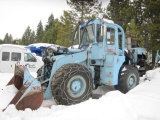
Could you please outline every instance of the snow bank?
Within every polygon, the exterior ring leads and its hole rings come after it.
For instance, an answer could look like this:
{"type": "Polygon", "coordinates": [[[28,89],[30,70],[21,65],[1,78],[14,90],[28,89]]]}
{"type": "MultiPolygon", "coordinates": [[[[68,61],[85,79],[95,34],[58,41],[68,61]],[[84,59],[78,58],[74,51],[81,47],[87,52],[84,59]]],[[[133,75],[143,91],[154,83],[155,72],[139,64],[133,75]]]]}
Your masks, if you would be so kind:
{"type": "MultiPolygon", "coordinates": [[[[76,105],[68,106],[58,105],[54,104],[54,101],[52,104],[52,100],[44,101],[41,107],[37,110],[33,111],[30,109],[25,109],[25,111],[20,111],[16,110],[14,105],[10,105],[4,112],[0,112],[0,120],[45,120],[98,120],[107,120],[105,119],[114,120],[160,120],[160,73],[159,75],[160,69],[155,69],[155,70],[147,72],[148,78],[150,75],[150,81],[148,80],[145,81],[140,83],[137,87],[125,94],[115,90],[107,93],[104,95],[99,99],[89,99],[89,100],[76,105]]],[[[0,98],[6,97],[5,98],[5,99],[9,99],[8,98],[7,92],[8,92],[8,94],[12,91],[6,91],[6,92],[0,91],[0,98]]],[[[2,101],[1,100],[0,105],[1,107],[5,102],[6,101],[2,101]]]]}
{"type": "Polygon", "coordinates": [[[1,111],[7,107],[7,106],[16,94],[18,92],[17,88],[13,85],[11,85],[4,88],[5,89],[0,89],[0,111],[1,111]]]}
{"type": "Polygon", "coordinates": [[[13,73],[0,73],[0,89],[3,89],[9,81],[9,79],[10,81],[13,76],[13,73]]]}
{"type": "Polygon", "coordinates": [[[42,47],[47,47],[53,45],[59,46],[60,45],[46,43],[36,43],[28,45],[28,47],[34,47],[38,48],[44,46],[42,47]]]}
{"type": "Polygon", "coordinates": [[[146,81],[143,83],[142,83],[134,89],[127,93],[126,96],[130,101],[133,106],[132,110],[133,109],[136,113],[135,115],[137,115],[137,120],[160,120],[160,86],[160,79],[152,79],[152,81],[146,81]]]}
{"type": "Polygon", "coordinates": [[[149,80],[156,79],[160,79],[160,67],[158,68],[153,69],[155,70],[151,70],[147,71],[145,77],[149,80]]]}

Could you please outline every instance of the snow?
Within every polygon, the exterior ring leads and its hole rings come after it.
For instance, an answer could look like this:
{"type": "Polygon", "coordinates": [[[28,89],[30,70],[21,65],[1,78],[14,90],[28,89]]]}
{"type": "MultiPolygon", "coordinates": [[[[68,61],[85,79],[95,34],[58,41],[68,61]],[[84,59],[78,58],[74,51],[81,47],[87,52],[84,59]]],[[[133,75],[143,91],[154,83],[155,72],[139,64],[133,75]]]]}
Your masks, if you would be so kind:
{"type": "Polygon", "coordinates": [[[4,87],[5,85],[11,77],[10,73],[3,75],[5,74],[0,73],[0,120],[56,120],[110,120],[160,120],[160,68],[156,68],[156,69],[148,71],[145,76],[141,77],[141,81],[139,85],[137,87],[125,94],[122,93],[116,90],[114,90],[110,91],[105,90],[106,88],[104,85],[102,88],[98,90],[104,93],[103,94],[103,96],[98,99],[94,99],[90,98],[90,99],[84,102],[74,105],[68,106],[60,105],[56,105],[53,99],[49,100],[44,100],[42,105],[39,109],[32,111],[32,110],[28,108],[23,111],[19,110],[21,111],[16,110],[15,106],[13,105],[9,105],[7,109],[3,112],[1,110],[5,108],[10,99],[12,99],[12,98],[17,91],[14,86],[10,86],[4,87]],[[107,91],[108,92],[106,93],[103,91],[107,91]],[[147,77],[149,79],[144,79],[147,77]]]}
{"type": "MultiPolygon", "coordinates": [[[[0,89],[6,88],[5,87],[5,85],[10,81],[14,74],[15,73],[1,73],[0,71],[0,89]]],[[[36,78],[37,77],[37,73],[35,72],[30,72],[32,76],[36,78]]]]}
{"type": "Polygon", "coordinates": [[[105,22],[110,23],[115,23],[111,20],[107,19],[103,19],[105,22]]]}
{"type": "Polygon", "coordinates": [[[58,47],[59,47],[59,45],[47,43],[36,43],[28,45],[28,47],[32,47],[30,46],[38,48],[41,47],[48,47],[52,45],[54,45],[58,47]]]}
{"type": "Polygon", "coordinates": [[[41,56],[37,56],[36,54],[37,60],[38,58],[41,62],[42,61],[42,57],[41,56]]]}
{"type": "Polygon", "coordinates": [[[18,91],[14,85],[11,85],[6,87],[2,90],[1,90],[0,94],[1,98],[1,101],[0,102],[4,104],[0,104],[0,108],[4,108],[2,109],[0,109],[1,110],[2,110],[7,107],[8,104],[18,91]]]}

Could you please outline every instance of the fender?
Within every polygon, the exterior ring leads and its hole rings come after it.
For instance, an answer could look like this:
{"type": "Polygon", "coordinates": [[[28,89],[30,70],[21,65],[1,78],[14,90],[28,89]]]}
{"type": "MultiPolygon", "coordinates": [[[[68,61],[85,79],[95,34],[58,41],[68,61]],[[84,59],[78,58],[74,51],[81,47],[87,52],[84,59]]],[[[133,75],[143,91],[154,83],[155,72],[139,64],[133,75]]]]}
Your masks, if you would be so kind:
{"type": "Polygon", "coordinates": [[[86,65],[85,59],[86,61],[87,59],[87,51],[82,51],[84,52],[75,53],[77,54],[65,55],[61,55],[57,57],[53,57],[57,59],[56,60],[53,65],[51,74],[48,87],[47,88],[44,94],[44,99],[48,99],[55,96],[52,95],[51,86],[52,78],[53,76],[59,68],[66,64],[72,63],[83,64],[85,67],[86,65]]]}

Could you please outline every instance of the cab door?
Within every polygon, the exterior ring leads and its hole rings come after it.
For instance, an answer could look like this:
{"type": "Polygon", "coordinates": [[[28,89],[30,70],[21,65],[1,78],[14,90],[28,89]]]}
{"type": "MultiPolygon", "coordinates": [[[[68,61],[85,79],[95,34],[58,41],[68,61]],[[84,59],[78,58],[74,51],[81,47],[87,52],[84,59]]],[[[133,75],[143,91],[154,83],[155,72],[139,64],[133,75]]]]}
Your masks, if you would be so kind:
{"type": "Polygon", "coordinates": [[[106,26],[106,36],[105,37],[107,38],[103,38],[106,40],[104,40],[105,44],[104,42],[105,49],[105,53],[106,51],[108,55],[117,55],[118,53],[118,43],[117,45],[118,41],[118,32],[117,27],[113,26],[115,25],[110,25],[110,24],[106,26]]]}
{"type": "Polygon", "coordinates": [[[103,84],[116,85],[118,82],[118,78],[119,70],[124,60],[124,57],[119,56],[119,52],[118,37],[118,30],[117,26],[110,24],[106,24],[105,27],[105,34],[103,39],[104,49],[105,55],[106,53],[104,64],[104,68],[103,66],[101,76],[102,80],[101,83],[103,84]]]}

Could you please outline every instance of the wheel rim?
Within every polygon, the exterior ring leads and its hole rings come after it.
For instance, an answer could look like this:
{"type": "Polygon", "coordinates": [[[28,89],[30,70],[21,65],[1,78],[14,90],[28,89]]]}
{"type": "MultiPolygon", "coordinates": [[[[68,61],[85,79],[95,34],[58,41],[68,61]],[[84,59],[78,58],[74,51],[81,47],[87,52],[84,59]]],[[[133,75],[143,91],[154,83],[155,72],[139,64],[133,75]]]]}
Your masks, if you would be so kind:
{"type": "Polygon", "coordinates": [[[129,87],[132,88],[136,86],[136,83],[137,79],[135,75],[130,75],[128,82],[129,87]]]}
{"type": "Polygon", "coordinates": [[[80,97],[85,91],[86,85],[85,79],[82,77],[78,75],[79,76],[75,76],[70,79],[67,85],[67,90],[69,95],[74,98],[80,97]]]}

